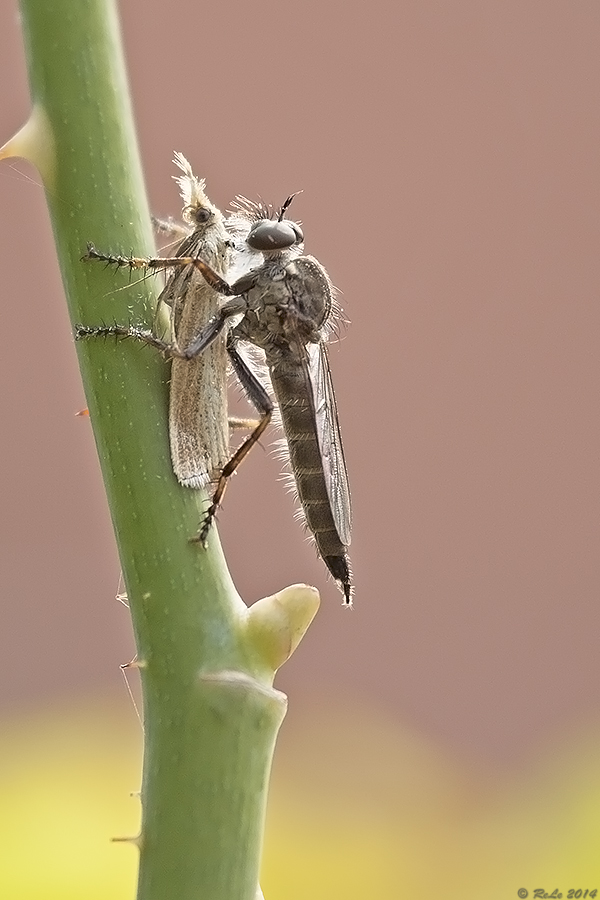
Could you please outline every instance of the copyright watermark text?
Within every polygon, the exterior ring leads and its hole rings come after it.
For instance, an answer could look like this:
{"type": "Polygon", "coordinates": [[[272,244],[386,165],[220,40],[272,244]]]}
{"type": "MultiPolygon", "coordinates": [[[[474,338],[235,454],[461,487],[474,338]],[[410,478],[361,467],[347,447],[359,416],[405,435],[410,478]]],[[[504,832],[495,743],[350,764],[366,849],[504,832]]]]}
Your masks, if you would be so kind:
{"type": "Polygon", "coordinates": [[[599,891],[595,888],[591,889],[573,888],[562,891],[557,888],[551,891],[547,891],[543,888],[535,888],[530,890],[523,887],[518,889],[517,896],[523,900],[529,897],[535,900],[561,900],[562,897],[565,900],[586,900],[587,897],[593,900],[597,897],[599,891]]]}

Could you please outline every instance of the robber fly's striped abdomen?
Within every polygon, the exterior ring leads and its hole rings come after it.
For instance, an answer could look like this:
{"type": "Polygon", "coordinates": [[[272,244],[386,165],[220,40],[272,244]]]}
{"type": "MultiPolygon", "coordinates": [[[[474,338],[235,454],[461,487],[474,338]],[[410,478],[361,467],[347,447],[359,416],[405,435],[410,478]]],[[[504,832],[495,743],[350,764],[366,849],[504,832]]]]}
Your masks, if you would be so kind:
{"type": "Polygon", "coordinates": [[[334,578],[342,582],[345,588],[349,589],[351,578],[346,546],[342,543],[334,521],[317,434],[317,426],[309,384],[307,383],[305,370],[300,362],[289,360],[284,364],[276,365],[270,369],[271,380],[278,403],[289,452],[289,459],[299,497],[308,527],[314,536],[318,551],[334,578]]]}

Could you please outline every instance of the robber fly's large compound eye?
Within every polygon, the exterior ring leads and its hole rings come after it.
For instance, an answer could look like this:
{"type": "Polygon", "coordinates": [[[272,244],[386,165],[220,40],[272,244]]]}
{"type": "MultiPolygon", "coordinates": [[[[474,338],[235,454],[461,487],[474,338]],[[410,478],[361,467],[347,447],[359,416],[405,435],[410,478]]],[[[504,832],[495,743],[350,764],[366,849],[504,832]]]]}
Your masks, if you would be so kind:
{"type": "Polygon", "coordinates": [[[248,245],[255,250],[264,251],[285,249],[303,241],[303,233],[297,224],[288,220],[276,221],[264,219],[258,222],[251,228],[247,238],[248,245]]]}

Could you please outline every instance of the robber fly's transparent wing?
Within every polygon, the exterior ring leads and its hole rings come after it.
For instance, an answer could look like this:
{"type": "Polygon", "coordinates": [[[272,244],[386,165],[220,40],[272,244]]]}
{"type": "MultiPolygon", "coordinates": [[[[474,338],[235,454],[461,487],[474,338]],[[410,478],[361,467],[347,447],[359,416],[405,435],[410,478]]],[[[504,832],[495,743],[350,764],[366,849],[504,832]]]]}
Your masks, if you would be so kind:
{"type": "Polygon", "coordinates": [[[348,478],[337,412],[337,408],[330,370],[326,345],[321,342],[307,344],[307,366],[313,397],[318,440],[328,496],[334,521],[341,541],[346,546],[350,545],[352,518],[348,478]]]}

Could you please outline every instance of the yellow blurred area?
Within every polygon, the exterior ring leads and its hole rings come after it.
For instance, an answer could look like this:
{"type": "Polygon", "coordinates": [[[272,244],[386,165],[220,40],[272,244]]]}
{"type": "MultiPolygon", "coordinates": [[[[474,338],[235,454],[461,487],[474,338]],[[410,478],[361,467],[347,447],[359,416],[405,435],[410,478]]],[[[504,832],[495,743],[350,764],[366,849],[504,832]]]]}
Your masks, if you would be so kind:
{"type": "MultiPolygon", "coordinates": [[[[420,737],[357,707],[351,714],[294,712],[293,703],[282,733],[274,769],[262,879],[266,900],[351,900],[368,897],[491,900],[518,897],[517,890],[543,888],[549,894],[557,888],[566,900],[569,891],[600,889],[600,736],[587,734],[567,748],[555,748],[546,758],[511,776],[464,768],[420,737]]],[[[141,761],[141,730],[133,712],[117,714],[108,702],[95,701],[82,708],[62,708],[30,719],[4,720],[0,756],[0,897],[21,900],[131,900],[135,895],[137,850],[109,839],[136,833],[139,820],[138,786],[141,761]]]]}

